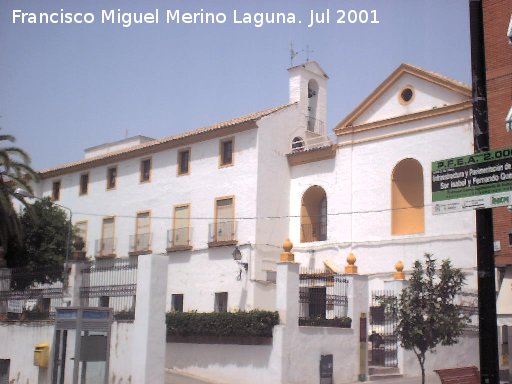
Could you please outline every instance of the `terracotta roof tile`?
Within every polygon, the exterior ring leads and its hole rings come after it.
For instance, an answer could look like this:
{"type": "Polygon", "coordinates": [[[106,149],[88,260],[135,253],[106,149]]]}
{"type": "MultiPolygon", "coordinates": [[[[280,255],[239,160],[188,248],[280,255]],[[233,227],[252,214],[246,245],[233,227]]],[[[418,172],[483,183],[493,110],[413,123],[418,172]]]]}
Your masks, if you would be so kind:
{"type": "Polygon", "coordinates": [[[102,163],[109,160],[116,161],[118,157],[126,158],[133,154],[133,158],[139,156],[141,151],[150,150],[153,152],[158,150],[158,147],[163,147],[173,142],[177,142],[184,139],[202,135],[211,132],[225,128],[234,127],[246,123],[254,122],[266,116],[287,108],[297,103],[292,103],[275,107],[252,113],[208,126],[165,137],[136,145],[132,147],[77,161],[64,164],[43,170],[39,172],[40,176],[44,178],[81,169],[86,166],[94,166],[98,161],[102,163]]]}

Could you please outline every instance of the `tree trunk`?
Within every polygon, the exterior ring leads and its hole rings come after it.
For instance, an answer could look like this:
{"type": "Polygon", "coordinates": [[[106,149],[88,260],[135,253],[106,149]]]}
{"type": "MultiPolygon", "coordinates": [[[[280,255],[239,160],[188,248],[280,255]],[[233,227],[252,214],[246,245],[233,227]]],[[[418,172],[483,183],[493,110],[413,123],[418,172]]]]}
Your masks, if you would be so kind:
{"type": "Polygon", "coordinates": [[[416,353],[416,351],[414,351],[417,357],[418,361],[420,365],[421,371],[422,380],[421,383],[424,384],[425,384],[425,369],[424,365],[425,361],[425,356],[424,352],[416,353]]]}

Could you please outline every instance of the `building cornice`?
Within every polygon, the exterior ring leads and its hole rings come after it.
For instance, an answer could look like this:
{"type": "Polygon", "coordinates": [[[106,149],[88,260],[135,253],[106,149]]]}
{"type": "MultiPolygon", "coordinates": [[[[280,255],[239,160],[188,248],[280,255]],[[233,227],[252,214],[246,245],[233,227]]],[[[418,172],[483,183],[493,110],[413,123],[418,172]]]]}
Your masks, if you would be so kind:
{"type": "Polygon", "coordinates": [[[472,107],[472,100],[468,100],[463,102],[451,105],[426,110],[418,112],[367,123],[355,126],[337,127],[334,131],[337,136],[341,136],[375,129],[387,127],[393,125],[397,125],[419,120],[435,117],[465,110],[470,110],[472,107]]]}
{"type": "Polygon", "coordinates": [[[336,154],[336,145],[330,145],[322,147],[315,148],[303,151],[299,151],[287,154],[287,159],[290,166],[292,166],[304,164],[323,160],[335,158],[336,154]]]}
{"type": "Polygon", "coordinates": [[[430,130],[437,129],[441,129],[446,127],[451,126],[462,124],[467,124],[472,123],[472,118],[462,118],[448,121],[441,123],[424,126],[423,127],[385,134],[373,136],[369,138],[354,140],[349,141],[337,144],[338,148],[360,144],[381,140],[388,139],[401,136],[419,133],[430,130]]]}

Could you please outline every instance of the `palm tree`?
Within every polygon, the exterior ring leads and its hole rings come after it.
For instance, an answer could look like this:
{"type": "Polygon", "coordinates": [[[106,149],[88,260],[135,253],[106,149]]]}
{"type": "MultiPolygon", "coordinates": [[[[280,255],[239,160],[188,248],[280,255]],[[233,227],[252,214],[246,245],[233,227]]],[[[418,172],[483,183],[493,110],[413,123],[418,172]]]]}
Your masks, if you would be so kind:
{"type": "Polygon", "coordinates": [[[8,240],[12,238],[20,242],[23,240],[23,231],[14,204],[14,200],[18,200],[22,204],[30,210],[29,206],[22,197],[16,195],[14,192],[16,188],[21,188],[32,193],[32,189],[30,183],[33,180],[38,180],[38,175],[30,166],[30,158],[25,151],[10,144],[15,142],[15,137],[11,135],[0,135],[0,247],[7,248],[8,240]]]}

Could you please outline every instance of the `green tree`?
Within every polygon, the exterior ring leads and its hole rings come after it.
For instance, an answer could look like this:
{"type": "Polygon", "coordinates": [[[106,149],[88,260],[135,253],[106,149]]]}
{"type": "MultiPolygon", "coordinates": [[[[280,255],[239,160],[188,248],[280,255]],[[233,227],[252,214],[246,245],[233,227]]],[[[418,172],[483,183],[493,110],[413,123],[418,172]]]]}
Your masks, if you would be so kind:
{"type": "Polygon", "coordinates": [[[6,249],[10,240],[14,239],[20,244],[23,238],[23,230],[20,221],[13,203],[14,200],[18,200],[22,205],[28,206],[23,198],[16,196],[14,192],[17,188],[22,188],[32,193],[30,184],[31,180],[38,180],[38,175],[30,166],[30,159],[26,152],[21,149],[11,145],[16,139],[11,135],[0,135],[0,245],[6,249]]]}
{"type": "Polygon", "coordinates": [[[454,345],[470,320],[455,302],[456,298],[461,292],[465,281],[465,277],[461,270],[452,266],[449,260],[443,260],[438,271],[436,261],[431,254],[425,254],[425,260],[423,265],[418,259],[414,264],[413,273],[409,280],[409,286],[402,291],[398,301],[398,323],[396,331],[402,346],[406,349],[414,352],[421,367],[422,383],[425,384],[425,359],[427,351],[434,352],[437,345],[454,345]]]}
{"type": "MultiPolygon", "coordinates": [[[[62,268],[65,261],[66,249],[67,245],[71,246],[68,242],[68,237],[69,220],[65,211],[52,203],[48,197],[41,200],[37,200],[22,212],[20,220],[25,236],[22,245],[13,240],[9,245],[6,255],[8,267],[12,268],[17,267],[26,267],[28,271],[51,271],[44,274],[43,272],[35,281],[43,283],[56,281],[62,277],[62,268]]],[[[16,286],[17,289],[24,288],[31,284],[34,280],[17,284],[22,286],[16,286]]]]}

